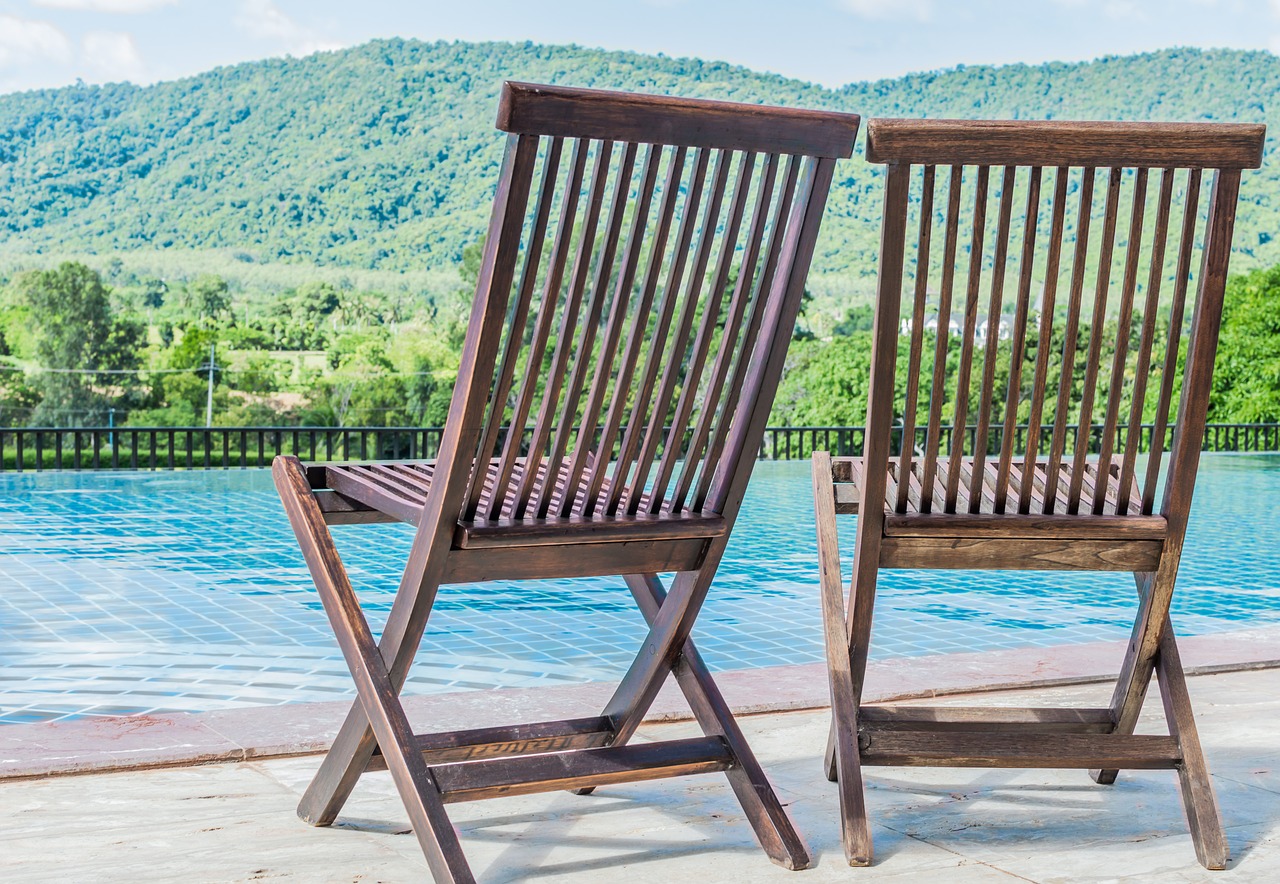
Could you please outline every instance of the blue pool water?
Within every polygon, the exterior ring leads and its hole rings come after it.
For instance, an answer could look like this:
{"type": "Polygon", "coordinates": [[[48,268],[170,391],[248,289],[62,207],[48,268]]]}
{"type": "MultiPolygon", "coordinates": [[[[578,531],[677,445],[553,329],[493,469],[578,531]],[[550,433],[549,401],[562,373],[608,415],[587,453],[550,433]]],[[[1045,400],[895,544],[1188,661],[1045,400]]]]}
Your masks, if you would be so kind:
{"type": "MultiPolygon", "coordinates": [[[[350,680],[265,470],[174,473],[4,474],[0,483],[0,723],[139,712],[207,710],[240,705],[341,698],[352,694],[350,680]]],[[[644,625],[620,579],[588,579],[444,587],[407,691],[424,692],[616,679],[634,656],[644,625]]],[[[1135,605],[1132,579],[1121,574],[889,572],[882,578],[873,651],[880,658],[1112,639],[1126,637],[1135,605]]],[[[733,540],[694,634],[711,667],[722,670],[822,660],[812,502],[807,462],[758,464],[733,540]]],[[[1205,457],[1173,612],[1179,634],[1205,634],[1280,620],[1280,455],[1205,457]]],[[[335,527],[335,539],[377,631],[387,613],[411,536],[405,525],[335,527]]],[[[847,575],[854,519],[841,517],[840,532],[847,575]]]]}

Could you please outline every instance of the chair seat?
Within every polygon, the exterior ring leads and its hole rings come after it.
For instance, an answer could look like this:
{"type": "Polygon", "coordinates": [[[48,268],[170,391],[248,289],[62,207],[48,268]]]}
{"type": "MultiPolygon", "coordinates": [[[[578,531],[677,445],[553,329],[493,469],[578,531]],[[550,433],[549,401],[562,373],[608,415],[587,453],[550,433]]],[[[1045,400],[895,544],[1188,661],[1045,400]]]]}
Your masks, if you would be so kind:
{"type": "MultiPolygon", "coordinates": [[[[1106,496],[1108,514],[1094,514],[1090,506],[1098,478],[1098,462],[1086,462],[1083,480],[1081,512],[1067,513],[1067,498],[1071,475],[1069,462],[1061,465],[1052,513],[1043,513],[1047,466],[1042,460],[1034,463],[1030,513],[1017,513],[1025,461],[1013,460],[1005,484],[1005,512],[994,512],[999,480],[997,463],[985,462],[978,512],[970,512],[970,491],[975,459],[966,456],[960,463],[960,477],[955,512],[945,512],[945,496],[950,463],[938,462],[929,512],[921,512],[921,463],[914,462],[909,482],[907,512],[897,513],[899,463],[890,461],[885,496],[885,537],[927,537],[1164,540],[1168,524],[1163,516],[1141,514],[1141,494],[1136,478],[1132,482],[1125,514],[1117,514],[1120,465],[1112,463],[1106,496]]],[[[863,462],[860,457],[833,458],[837,513],[858,513],[863,462]]]]}
{"type": "MultiPolygon", "coordinates": [[[[551,494],[551,509],[559,508],[567,488],[574,488],[574,513],[566,517],[534,518],[512,518],[517,494],[524,478],[525,461],[521,458],[504,487],[500,518],[458,522],[453,545],[459,549],[710,538],[723,535],[728,527],[719,515],[694,513],[686,509],[678,513],[648,513],[581,516],[582,502],[592,463],[588,458],[584,472],[570,480],[562,466],[551,494]]],[[[310,464],[307,476],[329,524],[393,520],[418,524],[435,472],[435,461],[310,464]]],[[[491,461],[480,501],[482,511],[490,508],[498,466],[497,459],[491,461]]],[[[546,465],[540,465],[531,495],[535,500],[547,480],[546,465]]],[[[596,500],[604,501],[610,487],[606,478],[596,500]]],[[[641,510],[650,502],[647,494],[641,500],[641,510]]]]}

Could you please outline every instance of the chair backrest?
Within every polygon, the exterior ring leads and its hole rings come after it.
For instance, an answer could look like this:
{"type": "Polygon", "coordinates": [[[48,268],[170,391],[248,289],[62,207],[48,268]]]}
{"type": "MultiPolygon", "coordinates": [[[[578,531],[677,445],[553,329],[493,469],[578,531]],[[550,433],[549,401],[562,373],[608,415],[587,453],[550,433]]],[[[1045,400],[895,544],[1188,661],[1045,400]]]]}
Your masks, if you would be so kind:
{"type": "Polygon", "coordinates": [[[865,472],[886,493],[878,496],[892,512],[1126,515],[1178,512],[1185,519],[1205,424],[1241,169],[1260,166],[1265,127],[1256,125],[1059,122],[876,120],[869,122],[867,158],[887,166],[865,472]],[[1162,507],[1155,503],[1165,449],[1170,450],[1162,507]]]}
{"type": "Polygon", "coordinates": [[[850,157],[859,119],[852,115],[579,89],[506,83],[496,124],[508,140],[455,392],[442,443],[433,490],[461,520],[528,519],[627,514],[716,513],[735,507],[758,447],[793,328],[836,157],[850,157]]]}

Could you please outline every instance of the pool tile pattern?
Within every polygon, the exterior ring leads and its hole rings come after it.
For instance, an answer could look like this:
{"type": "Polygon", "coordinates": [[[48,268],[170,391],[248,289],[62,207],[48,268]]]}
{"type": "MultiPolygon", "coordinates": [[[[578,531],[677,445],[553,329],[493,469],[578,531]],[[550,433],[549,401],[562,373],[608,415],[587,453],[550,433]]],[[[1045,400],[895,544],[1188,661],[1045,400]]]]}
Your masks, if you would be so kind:
{"type": "MultiPolygon", "coordinates": [[[[0,723],[153,712],[195,711],[353,696],[351,681],[265,470],[173,473],[0,474],[0,723]]],[[[406,691],[421,693],[618,679],[643,637],[643,623],[621,579],[455,585],[443,588],[406,691]]],[[[1128,576],[1046,573],[888,572],[882,578],[875,630],[875,655],[895,657],[1125,638],[1137,602],[1128,576]]],[[[823,660],[816,580],[814,528],[807,463],[759,463],[739,523],[694,636],[712,668],[726,670],[823,660]]],[[[1207,634],[1280,620],[1280,456],[1207,456],[1201,477],[1173,615],[1178,634],[1207,634]]],[[[389,609],[412,533],[403,525],[334,528],[336,542],[377,633],[389,609]]],[[[847,573],[854,534],[854,518],[841,518],[840,529],[847,573]]]]}

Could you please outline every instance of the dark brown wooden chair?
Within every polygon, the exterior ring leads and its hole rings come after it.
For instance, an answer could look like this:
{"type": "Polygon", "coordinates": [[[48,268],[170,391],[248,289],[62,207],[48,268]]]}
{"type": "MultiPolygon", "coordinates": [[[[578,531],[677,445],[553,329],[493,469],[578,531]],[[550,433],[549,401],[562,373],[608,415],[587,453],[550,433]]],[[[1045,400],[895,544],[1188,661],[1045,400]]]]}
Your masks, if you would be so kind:
{"type": "Polygon", "coordinates": [[[438,458],[431,462],[303,465],[293,456],[275,459],[275,482],[360,694],[298,811],[315,826],[332,823],[362,772],[389,767],[436,881],[470,881],[472,876],[443,806],[448,802],[724,771],[767,855],[787,868],[804,869],[811,860],[689,637],[731,532],[759,446],[794,325],[836,159],[850,156],[859,118],[844,114],[509,83],[503,89],[497,126],[509,134],[461,364],[438,458]],[[605,709],[597,717],[414,735],[398,698],[442,583],[622,575],[650,627],[638,655],[605,709]],[[387,626],[375,642],[325,524],[387,520],[411,522],[417,531],[387,626]],[[636,745],[628,743],[669,673],[674,674],[706,736],[636,745]],[[676,572],[668,592],[657,574],[676,572]]]}
{"type": "Polygon", "coordinates": [[[871,862],[872,846],[863,793],[862,764],[1093,769],[1099,783],[1113,783],[1118,768],[1176,768],[1197,855],[1206,868],[1223,868],[1229,854],[1195,726],[1169,613],[1203,437],[1241,169],[1259,167],[1265,127],[1250,125],[875,120],[868,127],[867,159],[887,166],[867,430],[862,458],[812,457],[834,727],[827,757],[828,777],[839,780],[844,848],[852,866],[871,862]],[[1141,602],[1110,706],[1100,708],[959,708],[861,704],[878,572],[886,568],[1126,571],[1135,575],[1141,602]],[[1133,734],[1153,670],[1158,674],[1169,736],[1133,734]],[[835,516],[859,512],[847,611],[842,587],[835,516]],[[1181,376],[1177,371],[1187,311],[1192,317],[1181,376]]]}

